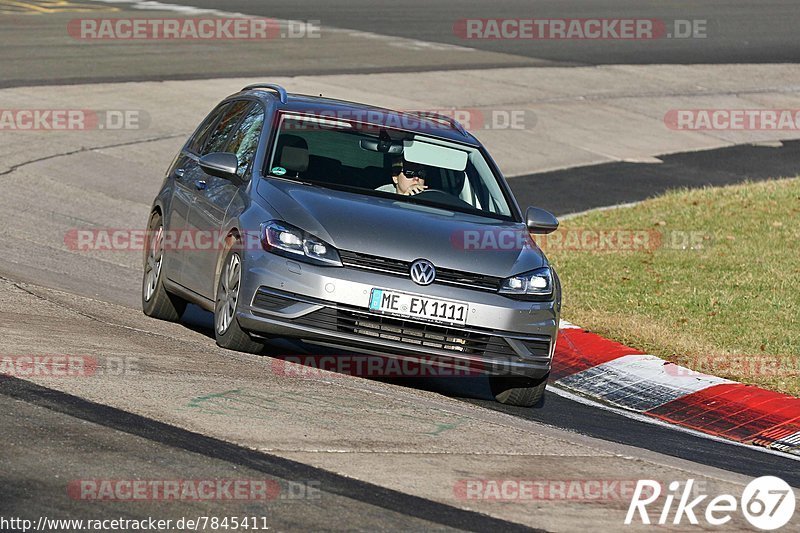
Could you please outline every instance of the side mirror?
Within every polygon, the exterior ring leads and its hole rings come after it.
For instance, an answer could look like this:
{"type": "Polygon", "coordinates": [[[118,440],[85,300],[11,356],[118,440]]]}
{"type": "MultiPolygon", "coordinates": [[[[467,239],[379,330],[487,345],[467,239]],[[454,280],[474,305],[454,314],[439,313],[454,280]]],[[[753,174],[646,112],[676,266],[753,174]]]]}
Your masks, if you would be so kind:
{"type": "Polygon", "coordinates": [[[238,166],[238,160],[235,154],[222,152],[214,152],[200,157],[199,164],[203,171],[210,175],[226,179],[236,182],[241,181],[237,174],[238,166]]]}
{"type": "Polygon", "coordinates": [[[547,234],[551,233],[557,229],[559,225],[559,222],[553,214],[546,210],[535,207],[529,207],[526,212],[526,224],[529,231],[535,234],[547,234]]]}

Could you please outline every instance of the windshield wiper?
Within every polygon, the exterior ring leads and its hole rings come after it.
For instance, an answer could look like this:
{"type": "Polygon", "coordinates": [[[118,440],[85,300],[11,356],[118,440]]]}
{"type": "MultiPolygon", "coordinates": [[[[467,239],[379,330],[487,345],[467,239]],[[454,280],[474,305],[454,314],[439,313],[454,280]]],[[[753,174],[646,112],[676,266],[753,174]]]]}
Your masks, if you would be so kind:
{"type": "Polygon", "coordinates": [[[414,204],[438,208],[450,211],[467,214],[479,216],[487,218],[503,220],[509,219],[503,215],[488,212],[469,206],[464,207],[460,206],[427,200],[423,198],[418,198],[415,196],[407,196],[401,195],[401,197],[414,204]]]}

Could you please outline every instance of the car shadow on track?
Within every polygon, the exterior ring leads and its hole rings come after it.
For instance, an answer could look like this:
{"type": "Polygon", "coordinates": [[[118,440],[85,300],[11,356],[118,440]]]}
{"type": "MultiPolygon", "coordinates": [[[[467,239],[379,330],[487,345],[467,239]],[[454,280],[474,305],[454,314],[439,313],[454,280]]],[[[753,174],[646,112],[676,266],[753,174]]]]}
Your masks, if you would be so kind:
{"type": "Polygon", "coordinates": [[[212,339],[215,339],[214,330],[214,317],[213,313],[207,311],[193,304],[189,304],[181,318],[180,323],[184,326],[191,330],[205,335],[212,339]]]}
{"type": "MultiPolygon", "coordinates": [[[[484,376],[422,377],[415,376],[404,377],[361,376],[371,380],[409,388],[423,390],[440,394],[450,397],[478,400],[494,400],[488,378],[484,376]]],[[[300,356],[326,356],[341,355],[341,350],[336,350],[289,339],[281,339],[277,338],[269,341],[262,355],[284,360],[292,358],[291,362],[296,363],[303,360],[294,358],[300,356]]],[[[190,304],[181,319],[181,324],[191,330],[202,334],[214,340],[214,331],[213,314],[194,305],[190,304]]]]}

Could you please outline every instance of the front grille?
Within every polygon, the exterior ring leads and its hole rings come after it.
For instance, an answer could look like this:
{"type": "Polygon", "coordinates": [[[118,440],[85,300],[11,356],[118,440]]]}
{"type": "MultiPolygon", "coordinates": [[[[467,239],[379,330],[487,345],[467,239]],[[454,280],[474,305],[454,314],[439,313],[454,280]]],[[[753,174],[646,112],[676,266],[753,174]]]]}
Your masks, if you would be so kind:
{"type": "MultiPolygon", "coordinates": [[[[491,359],[500,358],[519,357],[504,339],[497,335],[475,331],[468,331],[441,325],[416,322],[371,313],[327,307],[292,320],[293,323],[333,331],[344,332],[399,342],[414,348],[427,347],[467,354],[483,356],[491,359]]],[[[526,339],[522,342],[534,358],[549,358],[549,339],[526,339]]]]}
{"type": "MultiPolygon", "coordinates": [[[[408,278],[411,264],[410,262],[390,259],[349,251],[339,251],[341,261],[345,267],[382,272],[391,275],[408,278]]],[[[453,285],[494,292],[499,289],[502,278],[450,269],[441,268],[437,266],[435,284],[453,285]]]]}
{"type": "Polygon", "coordinates": [[[405,261],[390,260],[385,258],[347,251],[339,251],[340,258],[344,266],[354,268],[359,268],[369,270],[377,270],[382,272],[406,276],[410,268],[410,263],[405,261]]]}

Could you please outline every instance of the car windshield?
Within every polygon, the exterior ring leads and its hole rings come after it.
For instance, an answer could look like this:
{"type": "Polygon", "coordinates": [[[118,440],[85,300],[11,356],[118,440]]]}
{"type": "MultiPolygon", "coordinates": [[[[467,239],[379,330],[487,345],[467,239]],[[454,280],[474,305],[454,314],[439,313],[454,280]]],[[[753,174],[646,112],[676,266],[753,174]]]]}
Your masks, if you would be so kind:
{"type": "MultiPolygon", "coordinates": [[[[514,219],[509,203],[498,180],[486,160],[477,148],[422,134],[359,122],[283,113],[269,166],[269,175],[296,180],[306,183],[368,195],[387,197],[500,219],[514,219]],[[400,184],[418,183],[426,188],[417,194],[405,195],[395,182],[403,178],[397,176],[399,168],[403,168],[410,181],[400,184]]],[[[445,127],[430,120],[431,128],[445,127]]],[[[428,124],[421,119],[419,124],[428,124]]]]}

